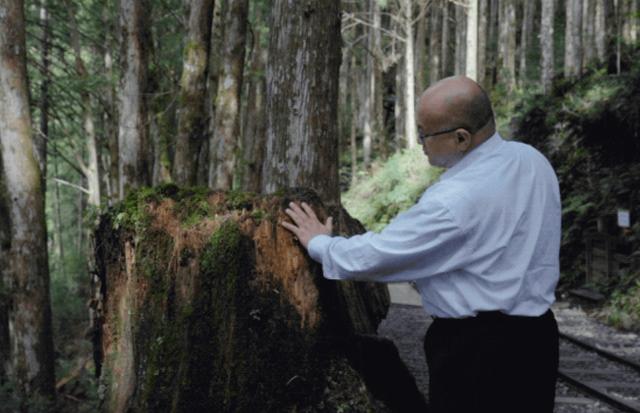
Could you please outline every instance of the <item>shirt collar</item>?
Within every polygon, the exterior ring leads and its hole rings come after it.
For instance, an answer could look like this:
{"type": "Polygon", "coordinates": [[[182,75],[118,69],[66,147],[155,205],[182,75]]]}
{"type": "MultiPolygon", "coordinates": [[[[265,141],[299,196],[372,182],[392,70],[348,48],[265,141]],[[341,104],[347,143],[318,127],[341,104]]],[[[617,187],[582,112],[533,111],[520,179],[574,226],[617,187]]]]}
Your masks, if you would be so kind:
{"type": "Polygon", "coordinates": [[[452,177],[472,163],[476,160],[492,152],[504,141],[497,131],[491,136],[491,137],[472,150],[456,163],[455,165],[448,169],[441,175],[440,180],[446,179],[452,177]]]}

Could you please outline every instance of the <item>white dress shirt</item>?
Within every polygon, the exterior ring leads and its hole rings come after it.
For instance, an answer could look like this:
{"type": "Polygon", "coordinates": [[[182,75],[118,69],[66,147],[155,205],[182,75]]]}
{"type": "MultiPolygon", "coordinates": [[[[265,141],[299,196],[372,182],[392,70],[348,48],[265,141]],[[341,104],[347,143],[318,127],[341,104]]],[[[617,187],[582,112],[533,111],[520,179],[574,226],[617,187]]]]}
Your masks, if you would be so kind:
{"type": "Polygon", "coordinates": [[[535,316],[543,314],[555,300],[554,292],[559,276],[559,249],[561,233],[561,203],[556,175],[545,157],[529,145],[503,140],[497,133],[471,151],[443,174],[437,182],[427,189],[415,205],[395,218],[379,233],[369,232],[348,238],[319,235],[312,238],[308,246],[310,256],[322,264],[325,278],[391,282],[415,281],[427,313],[439,317],[459,318],[473,316],[479,311],[498,310],[508,314],[535,316]]]}

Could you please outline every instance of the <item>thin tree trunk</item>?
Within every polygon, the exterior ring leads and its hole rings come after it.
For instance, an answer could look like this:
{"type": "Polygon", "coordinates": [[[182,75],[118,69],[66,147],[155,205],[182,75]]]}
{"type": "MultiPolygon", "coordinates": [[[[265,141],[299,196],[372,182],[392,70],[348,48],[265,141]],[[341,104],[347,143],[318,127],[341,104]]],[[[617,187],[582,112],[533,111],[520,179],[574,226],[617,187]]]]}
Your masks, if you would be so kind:
{"type": "Polygon", "coordinates": [[[490,87],[497,81],[498,75],[498,57],[500,52],[499,39],[501,33],[498,14],[500,14],[501,6],[498,0],[486,0],[490,1],[489,6],[488,44],[487,53],[487,57],[489,78],[487,82],[487,86],[490,87]]]}
{"type": "MultiPolygon", "coordinates": [[[[363,144],[363,162],[365,170],[369,168],[371,161],[371,157],[374,127],[373,126],[375,115],[374,110],[376,85],[375,68],[376,60],[374,55],[375,41],[375,32],[378,30],[374,27],[367,27],[367,45],[368,51],[365,56],[365,71],[363,79],[362,98],[361,102],[362,118],[363,144]]],[[[369,13],[374,21],[376,19],[375,14],[379,21],[379,11],[376,0],[369,0],[369,13]]]]}
{"type": "Polygon", "coordinates": [[[349,75],[349,95],[351,119],[350,134],[351,171],[351,181],[352,185],[356,182],[357,174],[357,126],[358,120],[356,107],[357,103],[355,88],[355,79],[354,68],[356,65],[356,56],[352,52],[351,57],[350,67],[348,71],[349,75]]]}
{"type": "Polygon", "coordinates": [[[209,186],[215,189],[231,189],[233,186],[236,152],[241,141],[240,132],[240,101],[243,77],[248,9],[248,0],[229,0],[228,9],[226,17],[224,49],[222,59],[222,67],[216,100],[216,109],[213,133],[210,146],[209,186]]]}
{"type": "Polygon", "coordinates": [[[466,68],[466,50],[467,46],[466,42],[467,24],[467,18],[466,7],[456,4],[455,9],[455,31],[456,35],[455,42],[455,74],[460,75],[465,74],[466,68]]]}
{"type": "Polygon", "coordinates": [[[488,32],[488,24],[489,0],[479,0],[478,13],[479,17],[478,26],[478,45],[477,68],[477,82],[481,85],[486,88],[488,87],[486,77],[487,54],[488,32]]]}
{"type": "Polygon", "coordinates": [[[541,79],[542,88],[544,93],[549,93],[551,89],[554,75],[554,22],[555,0],[542,0],[541,23],[540,34],[541,50],[542,56],[541,79]]]}
{"type": "Polygon", "coordinates": [[[105,45],[103,58],[104,72],[107,80],[104,91],[104,100],[103,121],[108,149],[108,166],[105,170],[107,174],[108,188],[107,196],[109,205],[114,201],[119,199],[119,180],[118,130],[117,125],[118,121],[115,85],[115,78],[113,68],[113,60],[112,49],[115,48],[111,39],[114,38],[115,31],[113,25],[113,20],[110,10],[109,1],[103,3],[101,18],[104,30],[103,39],[105,45]]]}
{"type": "Polygon", "coordinates": [[[183,55],[184,62],[180,84],[180,98],[178,112],[178,126],[173,171],[174,180],[181,185],[193,185],[197,184],[198,159],[201,147],[207,135],[206,86],[209,57],[214,0],[191,0],[190,7],[187,40],[183,55]]]}
{"type": "Polygon", "coordinates": [[[309,0],[304,3],[294,0],[275,0],[272,9],[271,33],[267,74],[267,107],[278,110],[267,110],[266,157],[263,167],[262,192],[271,193],[285,187],[310,187],[316,190],[329,205],[339,205],[337,123],[338,79],[341,56],[340,49],[339,0],[309,0]]]}
{"type": "Polygon", "coordinates": [[[478,80],[478,4],[478,0],[469,0],[468,11],[467,9],[466,32],[466,61],[465,70],[466,76],[474,80],[478,80]]]}
{"type": "Polygon", "coordinates": [[[148,58],[151,48],[149,26],[147,22],[150,6],[146,0],[120,0],[121,54],[121,61],[122,70],[118,100],[119,104],[119,122],[118,145],[119,167],[119,195],[122,200],[132,189],[149,184],[151,180],[148,149],[149,145],[149,137],[147,109],[148,103],[145,95],[148,87],[148,58]]]}
{"type": "Polygon", "coordinates": [[[532,1],[526,1],[524,4],[524,11],[522,23],[520,54],[519,77],[518,75],[519,82],[522,88],[527,83],[528,79],[528,53],[533,44],[533,30],[534,16],[536,12],[536,2],[532,1]]]}
{"type": "Polygon", "coordinates": [[[499,80],[504,83],[508,91],[513,91],[515,87],[516,73],[515,69],[516,65],[516,30],[513,29],[516,23],[516,17],[515,0],[503,0],[500,10],[502,16],[499,18],[500,26],[500,43],[501,49],[499,58],[503,64],[500,65],[499,80]]]}
{"type": "MultiPolygon", "coordinates": [[[[416,94],[420,94],[423,90],[425,86],[425,62],[427,46],[426,36],[428,29],[428,18],[426,14],[418,20],[416,30],[415,55],[415,63],[414,65],[416,77],[416,94]]],[[[432,4],[431,8],[433,8],[432,4]]]]}
{"type": "MultiPolygon", "coordinates": [[[[82,170],[87,181],[89,204],[95,207],[99,207],[101,202],[101,194],[97,140],[96,136],[94,120],[92,110],[92,101],[91,96],[88,90],[83,88],[80,92],[83,129],[86,141],[86,145],[88,156],[88,163],[77,155],[76,159],[82,170]]],[[[86,82],[89,76],[85,63],[82,57],[82,50],[80,42],[80,34],[74,8],[70,1],[66,0],[65,2],[69,15],[72,47],[75,55],[75,68],[78,78],[86,82]]]]}
{"type": "Polygon", "coordinates": [[[34,134],[34,139],[37,157],[41,171],[41,175],[44,183],[46,181],[47,171],[47,140],[49,136],[49,88],[51,83],[50,62],[50,37],[51,31],[47,0],[41,0],[40,5],[40,23],[42,32],[41,49],[41,75],[42,79],[40,87],[40,99],[39,103],[40,117],[40,127],[39,132],[34,134]]]}
{"type": "Polygon", "coordinates": [[[387,153],[387,148],[386,141],[387,135],[384,123],[384,101],[383,61],[384,59],[382,48],[381,30],[382,32],[380,9],[378,2],[373,3],[373,30],[372,34],[373,38],[372,49],[375,58],[373,67],[374,73],[375,90],[373,100],[373,118],[372,122],[373,136],[377,153],[382,159],[386,159],[387,153]]]}
{"type": "Polygon", "coordinates": [[[441,45],[442,49],[441,66],[441,77],[445,77],[452,74],[451,67],[450,38],[450,33],[451,29],[450,22],[450,7],[449,1],[443,0],[444,2],[442,8],[442,28],[441,45]]]}
{"type": "Polygon", "coordinates": [[[404,132],[406,145],[407,148],[414,148],[417,144],[417,134],[415,118],[415,96],[414,47],[413,20],[413,0],[403,0],[403,29],[404,33],[405,45],[404,62],[403,60],[405,74],[404,78],[405,84],[404,92],[403,96],[406,115],[404,124],[405,128],[404,132]]]}
{"type": "Polygon", "coordinates": [[[596,52],[597,50],[595,42],[595,21],[596,17],[595,8],[595,0],[585,0],[583,4],[582,27],[582,36],[583,56],[582,67],[585,68],[591,65],[596,58],[596,52]]]}
{"type": "Polygon", "coordinates": [[[402,96],[405,87],[405,72],[398,62],[395,67],[395,93],[394,112],[395,144],[396,148],[402,148],[404,145],[405,135],[404,137],[406,118],[405,101],[402,96]]]}
{"type": "MultiPolygon", "coordinates": [[[[7,362],[7,376],[16,382],[18,394],[26,400],[43,397],[54,400],[54,360],[49,289],[49,279],[44,197],[40,167],[34,153],[34,144],[31,126],[26,64],[24,3],[20,0],[5,0],[0,5],[0,144],[3,190],[0,195],[8,226],[9,242],[1,244],[3,265],[0,269],[0,276],[8,293],[7,320],[10,352],[7,362]]],[[[0,327],[4,327],[4,321],[0,320],[0,327]]]]}
{"type": "Polygon", "coordinates": [[[442,19],[444,8],[447,6],[440,1],[437,1],[431,7],[429,17],[430,26],[429,47],[429,83],[432,84],[441,79],[442,75],[442,68],[443,48],[442,44],[443,38],[442,19]]]}
{"type": "Polygon", "coordinates": [[[595,0],[595,15],[594,31],[596,51],[596,57],[599,64],[607,61],[607,38],[606,11],[607,7],[606,6],[607,0],[595,0]]]}
{"type": "MultiPolygon", "coordinates": [[[[56,181],[54,184],[56,189],[53,191],[54,197],[53,203],[54,205],[54,213],[55,231],[57,239],[57,247],[59,258],[61,265],[61,273],[66,274],[65,265],[65,253],[63,237],[62,212],[61,203],[62,205],[60,190],[60,183],[56,181]]],[[[55,156],[53,162],[55,176],[59,176],[58,160],[55,156]]]]}
{"type": "Polygon", "coordinates": [[[566,15],[565,38],[565,54],[564,73],[566,77],[575,77],[581,75],[582,55],[581,33],[582,31],[582,0],[566,0],[566,15]]]}

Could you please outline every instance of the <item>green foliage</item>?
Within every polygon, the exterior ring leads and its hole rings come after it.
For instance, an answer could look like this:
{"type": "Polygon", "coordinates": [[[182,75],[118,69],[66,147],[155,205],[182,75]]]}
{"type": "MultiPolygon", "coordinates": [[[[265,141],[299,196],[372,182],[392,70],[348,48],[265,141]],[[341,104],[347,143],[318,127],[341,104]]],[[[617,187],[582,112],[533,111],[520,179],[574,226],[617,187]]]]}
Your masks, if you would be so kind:
{"type": "Polygon", "coordinates": [[[640,274],[635,273],[625,277],[618,287],[613,291],[608,305],[605,310],[607,314],[609,322],[615,326],[627,329],[631,329],[640,330],[640,274]]]}
{"type": "Polygon", "coordinates": [[[425,189],[439,177],[440,170],[429,166],[425,156],[420,150],[404,150],[390,157],[387,161],[373,167],[373,172],[370,178],[362,178],[342,196],[343,202],[350,214],[362,222],[368,230],[378,231],[388,224],[390,220],[400,212],[415,204],[425,189]]]}
{"type": "MultiPolygon", "coordinates": [[[[596,219],[615,214],[618,208],[630,209],[633,222],[640,216],[640,140],[638,134],[640,127],[640,65],[635,63],[630,71],[621,75],[609,75],[603,70],[593,70],[582,78],[556,81],[550,95],[534,94],[520,96],[514,107],[515,115],[511,123],[515,129],[515,137],[535,146],[549,158],[558,176],[563,202],[562,216],[563,224],[561,259],[562,283],[567,286],[582,282],[584,272],[584,237],[587,232],[596,230],[596,219]]],[[[632,252],[640,247],[640,226],[636,223],[624,237],[632,252]]],[[[606,293],[616,286],[600,286],[606,293]]],[[[624,301],[617,300],[618,305],[624,301]]]]}

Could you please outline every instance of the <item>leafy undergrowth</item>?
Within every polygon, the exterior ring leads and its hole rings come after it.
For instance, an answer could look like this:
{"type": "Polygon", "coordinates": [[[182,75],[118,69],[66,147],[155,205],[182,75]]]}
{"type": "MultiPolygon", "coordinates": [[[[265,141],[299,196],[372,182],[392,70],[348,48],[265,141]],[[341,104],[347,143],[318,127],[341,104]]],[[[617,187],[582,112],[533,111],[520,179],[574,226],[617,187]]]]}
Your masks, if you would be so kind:
{"type": "Polygon", "coordinates": [[[595,70],[580,79],[557,81],[550,95],[533,94],[522,98],[515,107],[516,112],[511,125],[517,138],[535,146],[549,158],[558,176],[563,200],[563,225],[561,259],[561,290],[585,284],[585,235],[598,231],[598,220],[601,224],[601,231],[617,238],[619,251],[633,260],[631,266],[616,276],[590,287],[603,293],[609,298],[603,310],[609,322],[617,326],[637,329],[640,325],[640,182],[640,51],[637,51],[628,72],[619,75],[609,74],[604,70],[595,70]],[[630,210],[631,228],[624,231],[618,228],[615,217],[618,209],[630,210]]]}
{"type": "Polygon", "coordinates": [[[604,309],[604,315],[609,323],[617,327],[629,330],[640,331],[640,273],[636,273],[623,279],[623,282],[615,289],[611,295],[608,303],[604,309]]]}
{"type": "Polygon", "coordinates": [[[430,166],[425,155],[418,149],[407,149],[393,155],[385,162],[381,162],[373,165],[370,175],[361,178],[346,192],[342,196],[343,204],[351,215],[361,221],[368,230],[379,231],[387,225],[393,217],[415,204],[425,189],[439,177],[441,170],[430,166]]]}

